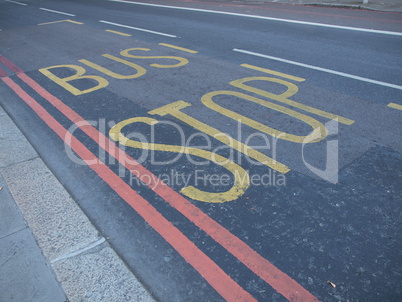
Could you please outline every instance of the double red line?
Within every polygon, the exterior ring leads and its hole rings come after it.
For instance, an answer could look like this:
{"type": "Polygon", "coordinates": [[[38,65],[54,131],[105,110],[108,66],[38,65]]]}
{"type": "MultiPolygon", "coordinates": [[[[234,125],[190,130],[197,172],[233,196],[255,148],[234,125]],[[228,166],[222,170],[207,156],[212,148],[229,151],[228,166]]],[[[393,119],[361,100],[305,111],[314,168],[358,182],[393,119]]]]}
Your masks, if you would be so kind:
{"type": "MultiPolygon", "coordinates": [[[[130,171],[137,171],[135,175],[140,178],[147,175],[146,179],[157,180],[147,184],[152,190],[217,242],[257,275],[290,301],[319,301],[315,297],[294,280],[276,267],[252,249],[245,243],[203,212],[189,201],[164,183],[148,170],[122,151],[115,143],[101,133],[78,114],[28,76],[24,72],[5,57],[0,55],[0,61],[24,82],[74,123],[108,153],[114,157],[130,171]]],[[[257,301],[239,285],[167,219],[109,168],[95,155],[77,139],[73,136],[51,115],[35,100],[8,76],[7,72],[0,68],[0,76],[3,82],[9,86],[49,127],[121,197],[151,225],[189,264],[193,266],[220,295],[228,301],[257,301]],[[66,136],[71,137],[71,141],[65,141],[66,136]]]]}

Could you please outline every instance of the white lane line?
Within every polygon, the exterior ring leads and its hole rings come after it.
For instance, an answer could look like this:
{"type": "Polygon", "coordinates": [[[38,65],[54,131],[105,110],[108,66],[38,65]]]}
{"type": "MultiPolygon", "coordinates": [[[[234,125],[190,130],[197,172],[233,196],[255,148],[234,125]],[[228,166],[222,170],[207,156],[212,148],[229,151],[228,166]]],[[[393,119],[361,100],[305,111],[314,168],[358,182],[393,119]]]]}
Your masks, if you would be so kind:
{"type": "Polygon", "coordinates": [[[127,28],[135,30],[140,31],[151,33],[164,36],[176,38],[177,36],[160,32],[144,29],[130,26],[116,23],[111,22],[102,20],[99,20],[99,22],[111,25],[127,28]]]}
{"type": "Polygon", "coordinates": [[[54,10],[43,8],[39,8],[42,10],[51,12],[60,14],[74,17],[77,15],[67,13],[54,10]]]}
{"type": "Polygon", "coordinates": [[[20,5],[27,6],[28,4],[15,1],[9,0],[4,0],[11,3],[19,4],[20,5]]]}
{"type": "Polygon", "coordinates": [[[344,77],[353,79],[370,83],[379,85],[396,89],[402,90],[402,86],[394,84],[384,82],[370,79],[341,72],[332,70],[311,65],[289,60],[271,56],[253,52],[245,50],[239,49],[233,49],[233,51],[242,53],[255,56],[269,59],[290,64],[299,66],[320,71],[344,77]]]}
{"type": "Polygon", "coordinates": [[[356,31],[374,33],[381,34],[402,36],[402,32],[398,32],[379,30],[361,28],[344,26],[335,25],[320,23],[311,22],[294,20],[278,18],[262,16],[245,14],[229,12],[218,11],[202,9],[183,7],[171,6],[154,4],[137,2],[128,1],[120,0],[108,0],[114,2],[118,2],[131,4],[147,6],[167,8],[183,10],[202,12],[235,16],[245,17],[266,20],[283,22],[290,23],[307,25],[339,29],[356,31]]]}

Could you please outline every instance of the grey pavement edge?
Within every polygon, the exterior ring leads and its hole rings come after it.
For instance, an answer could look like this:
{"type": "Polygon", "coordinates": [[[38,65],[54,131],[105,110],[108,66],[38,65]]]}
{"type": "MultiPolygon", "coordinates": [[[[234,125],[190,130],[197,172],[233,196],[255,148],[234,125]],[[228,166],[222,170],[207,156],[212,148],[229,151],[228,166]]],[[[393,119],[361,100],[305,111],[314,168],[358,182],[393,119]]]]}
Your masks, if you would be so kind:
{"type": "MultiPolygon", "coordinates": [[[[233,2],[242,3],[257,4],[266,2],[288,4],[293,5],[297,5],[326,6],[340,8],[361,9],[370,10],[394,12],[402,12],[402,1],[398,0],[334,0],[230,0],[233,2]]],[[[204,1],[218,2],[222,2],[219,0],[206,0],[204,1]]]]}
{"type": "Polygon", "coordinates": [[[35,302],[98,301],[116,302],[127,301],[155,301],[97,230],[37,154],[25,137],[0,106],[0,269],[0,301],[15,302],[31,301],[35,302]]]}

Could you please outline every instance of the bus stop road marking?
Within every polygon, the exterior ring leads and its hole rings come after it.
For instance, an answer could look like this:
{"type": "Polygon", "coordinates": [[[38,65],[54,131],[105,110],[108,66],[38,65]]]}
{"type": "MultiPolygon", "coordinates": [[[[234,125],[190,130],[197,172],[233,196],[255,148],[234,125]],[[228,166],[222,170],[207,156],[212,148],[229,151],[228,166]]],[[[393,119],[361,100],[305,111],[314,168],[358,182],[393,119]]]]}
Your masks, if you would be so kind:
{"type": "MultiPolygon", "coordinates": [[[[267,260],[256,252],[240,239],[235,236],[222,226],[181,195],[160,181],[158,184],[150,184],[151,188],[167,202],[181,213],[220,244],[263,280],[269,284],[279,293],[289,300],[293,301],[296,297],[300,300],[305,301],[319,301],[314,296],[289,276],[278,269],[267,260]]],[[[125,154],[121,159],[118,150],[120,150],[115,143],[110,140],[93,127],[74,111],[25,74],[23,71],[3,56],[0,56],[0,61],[11,70],[16,73],[18,77],[54,106],[62,113],[79,127],[90,137],[111,155],[124,164],[125,167],[130,171],[134,169],[143,174],[154,176],[150,171],[125,154]]],[[[34,100],[29,96],[16,84],[10,78],[6,77],[1,79],[14,90],[19,92],[24,97],[29,106],[40,106],[37,113],[41,118],[44,114],[46,120],[52,120],[49,126],[55,131],[62,126],[42,107],[34,100]],[[27,102],[27,97],[31,103],[27,102]]],[[[101,173],[112,174],[111,178],[120,183],[121,181],[123,187],[132,191],[141,198],[143,202],[149,203],[139,195],[120,178],[107,167],[102,167],[102,171],[106,169],[108,172],[101,173]]],[[[204,276],[207,282],[211,282],[214,278],[203,272],[198,269],[198,262],[193,264],[184,256],[182,256],[204,276]]],[[[131,195],[126,192],[121,197],[135,209],[130,199],[126,200],[126,197],[131,195]]],[[[179,253],[186,253],[188,246],[181,252],[180,247],[182,246],[177,246],[179,253]]],[[[225,290],[219,289],[221,295],[228,295],[225,290]]],[[[226,275],[223,280],[229,278],[229,285],[233,280],[226,275]]],[[[178,230],[176,230],[192,244],[194,244],[178,230]]],[[[211,259],[207,257],[212,263],[211,269],[216,265],[211,259]]],[[[169,240],[174,239],[163,237],[176,248],[169,240]]],[[[94,156],[91,152],[92,156],[84,156],[84,158],[93,158],[94,156]]],[[[66,131],[63,127],[64,135],[62,139],[65,137],[66,131]]],[[[78,141],[85,150],[89,150],[78,141]]],[[[73,141],[77,141],[75,137],[71,137],[73,141]]],[[[216,290],[217,285],[211,284],[216,290]]],[[[115,183],[111,189],[115,189],[115,183]]],[[[122,192],[116,192],[120,195],[122,192]]],[[[160,216],[160,213],[155,210],[160,216]]],[[[239,285],[236,283],[235,287],[239,285]]]]}

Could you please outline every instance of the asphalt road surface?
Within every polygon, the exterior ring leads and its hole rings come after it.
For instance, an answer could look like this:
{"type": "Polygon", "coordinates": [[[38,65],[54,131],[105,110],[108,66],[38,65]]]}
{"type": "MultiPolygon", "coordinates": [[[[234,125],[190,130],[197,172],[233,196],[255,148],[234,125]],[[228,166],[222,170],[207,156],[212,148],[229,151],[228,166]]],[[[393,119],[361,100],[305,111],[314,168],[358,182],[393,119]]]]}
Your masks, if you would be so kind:
{"type": "Polygon", "coordinates": [[[400,301],[402,294],[402,231],[402,14],[271,4],[248,4],[225,2],[168,1],[132,2],[99,0],[11,1],[0,0],[0,103],[28,138],[46,163],[125,262],[159,301],[400,301]]]}

